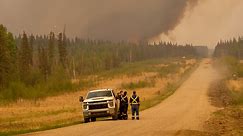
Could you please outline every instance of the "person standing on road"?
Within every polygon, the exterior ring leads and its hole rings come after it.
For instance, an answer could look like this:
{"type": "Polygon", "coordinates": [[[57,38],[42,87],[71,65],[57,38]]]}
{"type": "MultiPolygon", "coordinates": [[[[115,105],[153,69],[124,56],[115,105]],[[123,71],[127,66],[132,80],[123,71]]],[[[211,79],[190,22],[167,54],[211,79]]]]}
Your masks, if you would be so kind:
{"type": "Polygon", "coordinates": [[[128,116],[127,114],[128,104],[127,92],[125,91],[123,95],[121,97],[121,119],[127,120],[128,116]]]}
{"type": "Polygon", "coordinates": [[[122,92],[121,90],[118,96],[119,104],[117,105],[119,105],[118,118],[118,119],[122,119],[122,114],[123,108],[122,110],[123,107],[121,105],[121,99],[123,94],[123,90],[122,92]]]}
{"type": "Polygon", "coordinates": [[[139,120],[139,107],[140,105],[139,96],[137,96],[136,91],[133,91],[133,95],[130,97],[130,101],[132,113],[132,119],[133,121],[136,117],[137,120],[139,120]]]}

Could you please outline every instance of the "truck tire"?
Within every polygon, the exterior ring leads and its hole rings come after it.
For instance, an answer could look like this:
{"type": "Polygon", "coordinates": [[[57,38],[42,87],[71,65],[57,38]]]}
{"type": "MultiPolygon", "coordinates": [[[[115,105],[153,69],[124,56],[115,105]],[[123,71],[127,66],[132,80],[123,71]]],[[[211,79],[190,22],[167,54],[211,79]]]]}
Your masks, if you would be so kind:
{"type": "Polygon", "coordinates": [[[112,116],[112,120],[117,120],[118,118],[118,114],[116,114],[112,116]]]}
{"type": "Polygon", "coordinates": [[[118,120],[119,114],[118,116],[119,112],[118,109],[118,105],[116,103],[115,108],[115,113],[116,114],[112,115],[112,120],[118,120]]]}
{"type": "Polygon", "coordinates": [[[91,119],[91,122],[95,122],[96,120],[95,116],[94,118],[93,116],[91,119]]]}
{"type": "Polygon", "coordinates": [[[84,118],[84,123],[86,123],[90,122],[90,118],[84,118]]]}

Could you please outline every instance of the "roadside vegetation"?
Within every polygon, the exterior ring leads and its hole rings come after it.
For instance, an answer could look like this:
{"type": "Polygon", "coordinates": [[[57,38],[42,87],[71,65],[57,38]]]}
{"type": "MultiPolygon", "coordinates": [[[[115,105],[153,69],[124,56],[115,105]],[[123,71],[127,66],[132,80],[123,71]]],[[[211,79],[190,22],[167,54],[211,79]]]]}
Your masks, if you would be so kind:
{"type": "Polygon", "coordinates": [[[243,77],[243,64],[241,60],[242,58],[242,48],[243,46],[242,37],[237,40],[233,39],[233,40],[225,42],[220,42],[217,46],[215,50],[215,67],[220,70],[225,77],[222,79],[213,83],[210,89],[209,94],[212,104],[220,108],[220,110],[216,111],[209,120],[205,123],[205,130],[209,132],[213,135],[218,135],[223,136],[234,135],[239,136],[243,135],[243,77]]]}
{"type": "MultiPolygon", "coordinates": [[[[117,91],[124,90],[128,91],[129,97],[132,92],[135,88],[141,98],[141,110],[144,110],[153,106],[154,106],[174,93],[174,92],[183,82],[197,66],[197,60],[191,59],[173,58],[168,59],[156,59],[126,64],[122,65],[121,67],[110,70],[99,74],[95,76],[88,77],[87,80],[91,80],[92,79],[96,87],[92,88],[103,88],[107,86],[112,86],[117,91]],[[122,88],[122,85],[128,85],[131,83],[139,83],[135,81],[146,81],[149,85],[143,85],[143,88],[138,87],[141,83],[132,89],[131,89],[129,85],[128,89],[122,88]],[[163,76],[160,75],[161,69],[163,67],[171,67],[168,65],[174,65],[175,63],[177,68],[163,76]],[[103,77],[108,77],[107,79],[103,77]],[[152,86],[149,84],[154,84],[152,86]]],[[[36,131],[44,130],[66,126],[82,123],[81,107],[78,101],[78,97],[87,93],[88,87],[87,89],[83,89],[77,92],[70,92],[67,94],[56,96],[47,97],[47,98],[34,101],[30,100],[26,100],[18,101],[15,105],[15,103],[6,104],[6,106],[0,106],[0,135],[8,135],[24,133],[36,131]]]]}
{"type": "Polygon", "coordinates": [[[127,83],[123,83],[121,86],[121,88],[133,90],[134,89],[144,88],[149,87],[151,88],[155,86],[155,79],[158,78],[165,78],[170,75],[179,72],[180,68],[184,67],[185,62],[182,62],[172,63],[178,61],[182,61],[184,60],[177,59],[173,58],[175,59],[163,60],[159,63],[164,65],[159,66],[157,65],[150,65],[153,64],[158,63],[159,60],[155,60],[149,64],[146,64],[144,63],[145,66],[143,66],[139,69],[141,70],[134,71],[128,70],[126,72],[128,76],[137,75],[142,73],[142,71],[151,72],[156,72],[157,74],[151,77],[141,80],[131,82],[127,83]]]}
{"type": "Polygon", "coordinates": [[[200,62],[198,62],[193,65],[192,65],[180,74],[177,78],[172,81],[167,83],[164,88],[162,88],[156,92],[156,96],[147,100],[143,101],[141,104],[140,110],[144,110],[152,107],[160,103],[164,100],[170,96],[182,85],[184,81],[186,81],[194,70],[198,67],[199,63],[200,62]]]}
{"type": "MultiPolygon", "coordinates": [[[[2,25],[0,25],[0,102],[16,101],[20,99],[29,99],[36,100],[50,96],[54,96],[90,87],[93,84],[88,84],[87,78],[94,75],[100,75],[100,73],[110,73],[111,75],[118,72],[131,71],[126,69],[114,71],[112,70],[124,66],[133,70],[132,63],[137,62],[143,62],[147,60],[164,58],[165,59],[171,58],[192,57],[196,57],[197,55],[192,45],[188,45],[184,46],[165,42],[161,42],[157,44],[152,45],[145,42],[132,43],[127,41],[114,42],[110,41],[89,39],[73,38],[68,38],[65,34],[65,32],[56,34],[52,32],[47,35],[35,35],[24,33],[16,37],[2,25]]],[[[101,78],[105,76],[101,74],[101,78]]]]}
{"type": "Polygon", "coordinates": [[[205,130],[213,135],[223,136],[234,135],[239,136],[243,135],[243,106],[242,99],[243,101],[243,85],[241,85],[241,89],[239,90],[231,90],[228,86],[228,80],[221,80],[211,86],[209,97],[210,95],[212,103],[215,106],[219,107],[220,109],[213,114],[210,119],[206,122],[205,126],[205,130]]]}
{"type": "Polygon", "coordinates": [[[121,85],[121,88],[133,90],[135,89],[149,87],[154,87],[155,85],[155,80],[150,79],[147,79],[143,80],[139,80],[138,82],[134,82],[126,83],[121,85]]]}
{"type": "Polygon", "coordinates": [[[134,43],[121,41],[117,42],[75,38],[73,39],[66,37],[65,32],[57,34],[51,32],[47,35],[28,35],[24,32],[15,38],[3,25],[0,25],[0,135],[7,135],[23,133],[49,129],[81,123],[82,119],[81,108],[78,98],[80,95],[84,96],[88,90],[98,88],[112,88],[118,91],[123,90],[127,90],[129,94],[135,89],[141,97],[142,103],[141,109],[143,110],[157,104],[174,92],[182,82],[181,78],[188,74],[190,69],[196,65],[197,60],[191,58],[198,57],[192,45],[183,46],[175,44],[163,42],[153,45],[143,42],[134,43]]]}

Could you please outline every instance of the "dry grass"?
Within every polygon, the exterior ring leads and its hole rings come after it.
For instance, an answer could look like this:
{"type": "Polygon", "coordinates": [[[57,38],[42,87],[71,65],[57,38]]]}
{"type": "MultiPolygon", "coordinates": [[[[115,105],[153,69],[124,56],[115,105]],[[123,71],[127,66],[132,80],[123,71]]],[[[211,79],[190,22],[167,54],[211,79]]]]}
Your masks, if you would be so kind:
{"type": "Polygon", "coordinates": [[[215,88],[211,88],[211,92],[214,91],[214,101],[212,102],[217,102],[216,105],[213,103],[215,106],[224,107],[219,110],[215,112],[207,122],[205,122],[205,130],[209,132],[213,135],[228,136],[234,135],[239,136],[243,135],[243,122],[242,124],[243,118],[243,109],[242,102],[243,94],[242,96],[240,91],[235,88],[243,85],[241,84],[237,84],[241,82],[241,78],[239,81],[239,79],[237,80],[231,80],[221,81],[217,83],[214,84],[215,88]],[[231,90],[233,86],[234,90],[231,90]],[[232,87],[230,88],[227,87],[232,87]]]}
{"type": "Polygon", "coordinates": [[[192,65],[196,63],[198,61],[195,59],[189,59],[185,61],[186,63],[186,65],[192,65]]]}
{"type": "MultiPolygon", "coordinates": [[[[48,97],[44,99],[40,100],[33,101],[27,100],[19,100],[15,103],[6,104],[0,106],[0,135],[7,132],[27,130],[29,131],[36,130],[44,128],[48,128],[48,126],[65,125],[71,124],[74,122],[81,122],[82,120],[81,107],[79,101],[79,96],[85,96],[88,90],[79,90],[81,91],[69,93],[57,96],[48,97]]],[[[112,79],[103,80],[94,88],[89,89],[102,88],[112,88],[119,92],[122,88],[121,87],[122,84],[147,79],[151,79],[155,80],[155,85],[152,87],[137,89],[136,90],[142,101],[150,100],[154,98],[159,94],[163,94],[163,91],[167,84],[177,80],[187,69],[193,66],[196,62],[196,60],[188,60],[184,66],[183,64],[178,73],[171,74],[165,78],[159,77],[157,72],[143,72],[139,74],[132,76],[119,76],[112,79]]],[[[128,95],[131,95],[133,90],[125,90],[128,91],[128,95]]],[[[164,64],[159,64],[159,66],[164,67],[164,64]]]]}
{"type": "Polygon", "coordinates": [[[243,87],[243,78],[239,78],[236,80],[228,80],[227,83],[228,88],[233,91],[238,91],[236,92],[241,91],[242,91],[243,87]]]}
{"type": "MultiPolygon", "coordinates": [[[[243,78],[238,78],[232,79],[232,77],[231,73],[232,73],[236,72],[234,70],[235,66],[231,64],[232,68],[230,69],[228,68],[233,61],[228,58],[229,62],[224,65],[219,65],[218,69],[222,71],[221,74],[225,76],[223,80],[215,82],[212,86],[210,90],[212,99],[212,103],[213,105],[221,107],[219,110],[214,113],[211,117],[205,124],[205,130],[212,133],[212,135],[227,136],[242,136],[243,134],[243,82],[243,78]]],[[[219,63],[219,60],[215,62],[219,63]]]]}

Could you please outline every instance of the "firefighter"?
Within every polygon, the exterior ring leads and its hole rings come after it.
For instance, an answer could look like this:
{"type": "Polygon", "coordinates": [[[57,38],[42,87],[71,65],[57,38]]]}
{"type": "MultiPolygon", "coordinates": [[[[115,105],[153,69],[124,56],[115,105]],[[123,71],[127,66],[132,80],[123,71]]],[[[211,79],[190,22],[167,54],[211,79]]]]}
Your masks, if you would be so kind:
{"type": "Polygon", "coordinates": [[[121,91],[117,93],[116,99],[119,100],[120,100],[121,96],[123,92],[124,91],[121,91]]]}
{"type": "Polygon", "coordinates": [[[127,92],[125,91],[121,97],[121,105],[120,103],[121,109],[120,107],[121,115],[121,119],[126,120],[127,120],[128,116],[127,114],[128,104],[127,92]]]}
{"type": "Polygon", "coordinates": [[[119,108],[118,115],[118,119],[122,119],[122,112],[121,99],[122,94],[123,96],[123,91],[120,91],[118,96],[119,102],[119,108]]]}
{"type": "Polygon", "coordinates": [[[140,105],[139,96],[137,96],[136,91],[133,91],[133,95],[130,97],[130,101],[132,113],[132,119],[133,121],[136,117],[137,120],[139,120],[139,107],[140,105]]]}

